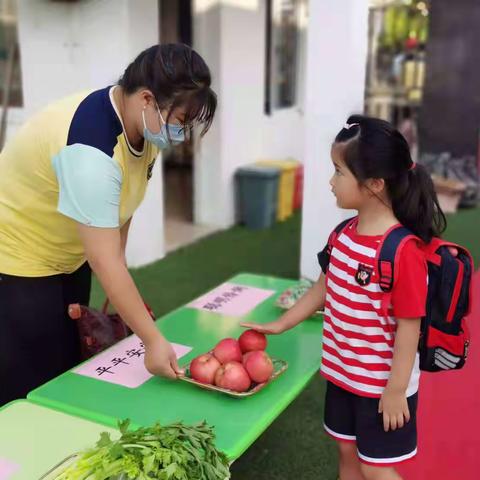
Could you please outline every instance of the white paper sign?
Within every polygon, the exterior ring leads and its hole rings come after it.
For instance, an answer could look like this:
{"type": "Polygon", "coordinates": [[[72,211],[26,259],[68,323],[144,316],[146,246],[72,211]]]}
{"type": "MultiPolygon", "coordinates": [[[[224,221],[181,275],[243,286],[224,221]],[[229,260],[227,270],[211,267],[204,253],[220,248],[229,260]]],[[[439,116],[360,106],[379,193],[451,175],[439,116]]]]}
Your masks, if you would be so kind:
{"type": "MultiPolygon", "coordinates": [[[[73,370],[74,373],[116,384],[131,388],[137,388],[154,376],[145,369],[144,360],[145,349],[143,344],[135,334],[125,339],[73,370]]],[[[191,347],[172,343],[172,346],[178,358],[182,357],[191,351],[191,347]]]]}
{"type": "Polygon", "coordinates": [[[189,307],[205,311],[217,313],[230,316],[241,317],[247,314],[257,306],[275,293],[275,290],[269,290],[253,287],[228,283],[224,283],[218,287],[189,304],[189,307]]]}

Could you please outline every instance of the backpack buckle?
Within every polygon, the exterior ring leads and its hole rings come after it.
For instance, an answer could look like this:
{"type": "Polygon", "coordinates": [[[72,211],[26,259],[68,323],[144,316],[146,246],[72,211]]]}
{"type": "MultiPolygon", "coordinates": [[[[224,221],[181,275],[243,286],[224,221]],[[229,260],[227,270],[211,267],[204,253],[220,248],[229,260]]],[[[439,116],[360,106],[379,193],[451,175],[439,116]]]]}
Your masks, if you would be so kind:
{"type": "Polygon", "coordinates": [[[379,262],[379,284],[381,288],[384,292],[388,292],[392,290],[393,286],[393,267],[391,262],[383,260],[379,262]]]}

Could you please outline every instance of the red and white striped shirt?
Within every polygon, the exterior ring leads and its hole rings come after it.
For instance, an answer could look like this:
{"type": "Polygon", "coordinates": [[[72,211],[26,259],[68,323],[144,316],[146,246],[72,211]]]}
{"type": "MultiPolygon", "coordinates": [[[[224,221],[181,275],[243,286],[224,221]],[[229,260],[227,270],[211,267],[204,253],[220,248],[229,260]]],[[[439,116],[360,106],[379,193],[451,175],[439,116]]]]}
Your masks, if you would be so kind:
{"type": "MultiPolygon", "coordinates": [[[[339,235],[333,243],[329,267],[326,279],[326,296],[323,338],[322,375],[333,383],[360,396],[381,397],[390,375],[394,348],[396,325],[396,318],[416,318],[424,316],[427,293],[427,268],[423,254],[414,242],[407,242],[401,251],[398,267],[395,272],[395,283],[392,293],[392,299],[387,318],[382,313],[381,308],[382,292],[379,286],[375,258],[383,236],[365,236],[356,234],[356,221],[339,235]]],[[[407,397],[418,391],[419,374],[418,353],[407,390],[407,397]]]]}

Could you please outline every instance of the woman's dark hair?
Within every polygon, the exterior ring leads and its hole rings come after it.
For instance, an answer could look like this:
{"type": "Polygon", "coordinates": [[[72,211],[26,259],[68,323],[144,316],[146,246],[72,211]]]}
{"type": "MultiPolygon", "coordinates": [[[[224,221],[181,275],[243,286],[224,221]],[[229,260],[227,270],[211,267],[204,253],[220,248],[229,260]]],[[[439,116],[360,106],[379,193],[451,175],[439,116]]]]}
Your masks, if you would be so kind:
{"type": "Polygon", "coordinates": [[[126,69],[118,83],[127,94],[132,94],[142,88],[146,88],[152,92],[159,106],[163,109],[168,108],[167,125],[174,108],[181,107],[185,109],[185,117],[184,124],[187,136],[191,135],[192,122],[203,123],[202,136],[206,133],[212,124],[217,104],[217,98],[215,93],[211,88],[211,75],[208,67],[200,55],[188,46],[183,44],[166,44],[153,46],[140,53],[137,57],[126,69]]]}
{"type": "Polygon", "coordinates": [[[398,221],[427,243],[435,236],[439,236],[446,229],[446,218],[439,205],[431,177],[422,165],[415,164],[412,160],[408,144],[404,137],[389,123],[384,120],[357,115],[349,116],[346,126],[335,137],[335,142],[345,144],[344,160],[346,164],[361,185],[369,178],[384,179],[388,195],[392,204],[393,211],[398,221]]]}

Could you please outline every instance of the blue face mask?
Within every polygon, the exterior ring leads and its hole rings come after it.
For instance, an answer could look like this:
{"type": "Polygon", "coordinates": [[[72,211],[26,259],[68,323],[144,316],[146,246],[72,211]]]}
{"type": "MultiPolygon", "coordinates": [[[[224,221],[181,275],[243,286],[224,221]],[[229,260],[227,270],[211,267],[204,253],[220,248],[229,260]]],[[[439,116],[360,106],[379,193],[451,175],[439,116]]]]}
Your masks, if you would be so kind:
{"type": "Polygon", "coordinates": [[[184,129],[183,126],[174,124],[168,124],[168,132],[167,129],[167,125],[157,105],[157,111],[162,122],[162,126],[160,132],[154,133],[149,130],[146,125],[144,109],[142,115],[144,127],[144,139],[154,144],[160,149],[165,149],[173,145],[177,145],[185,141],[184,129]]]}

